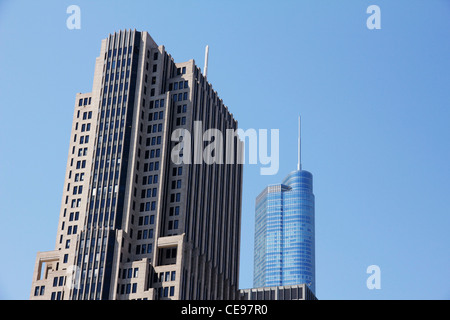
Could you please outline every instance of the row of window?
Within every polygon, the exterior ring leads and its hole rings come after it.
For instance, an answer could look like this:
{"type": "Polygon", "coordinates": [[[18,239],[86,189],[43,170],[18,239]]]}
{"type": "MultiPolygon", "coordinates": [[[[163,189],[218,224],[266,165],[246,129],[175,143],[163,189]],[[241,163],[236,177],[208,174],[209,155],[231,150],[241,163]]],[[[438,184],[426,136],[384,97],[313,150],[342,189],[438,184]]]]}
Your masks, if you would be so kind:
{"type": "Polygon", "coordinates": [[[152,138],[148,137],[146,140],[146,146],[155,145],[160,145],[161,143],[161,136],[158,136],[154,137],[150,137],[152,138]]]}
{"type": "MultiPolygon", "coordinates": [[[[122,63],[122,67],[124,68],[128,65],[129,67],[131,64],[131,58],[129,57],[127,58],[120,59],[109,61],[108,59],[106,68],[109,70],[111,67],[111,69],[115,69],[117,63],[117,68],[119,69],[122,63]]],[[[105,81],[109,81],[106,79],[105,77],[105,81]]]]}
{"type": "MultiPolygon", "coordinates": [[[[137,291],[137,283],[132,283],[128,284],[122,284],[120,287],[120,294],[125,294],[136,293],[137,291]]],[[[118,288],[119,289],[119,285],[118,288]]],[[[119,290],[118,291],[119,294],[119,290]]]]}
{"type": "MultiPolygon", "coordinates": [[[[103,98],[102,103],[102,107],[106,106],[104,105],[111,106],[111,102],[113,105],[124,103],[124,105],[127,101],[127,95],[125,94],[122,98],[122,95],[116,96],[105,98],[103,98]]],[[[124,107],[123,109],[125,109],[124,107]]],[[[127,72],[128,74],[128,71],[127,72]]]]}
{"type": "MultiPolygon", "coordinates": [[[[155,171],[159,170],[159,161],[154,161],[156,162],[144,163],[144,165],[143,172],[147,172],[157,170],[155,171]]],[[[139,170],[139,163],[138,161],[137,170],[139,170]]]]}
{"type": "Polygon", "coordinates": [[[181,194],[179,193],[172,193],[170,196],[170,202],[180,202],[181,198],[181,194]]]}
{"type": "Polygon", "coordinates": [[[87,98],[82,99],[84,98],[79,99],[79,103],[78,106],[83,106],[90,105],[91,103],[91,97],[85,97],[87,98]]]}
{"type": "Polygon", "coordinates": [[[51,296],[51,300],[62,300],[63,298],[63,292],[61,291],[57,291],[59,292],[52,292],[51,296]]]}
{"type": "Polygon", "coordinates": [[[185,104],[183,105],[178,105],[177,108],[177,113],[186,113],[187,111],[187,105],[185,104]]]}
{"type": "MultiPolygon", "coordinates": [[[[79,160],[81,161],[77,161],[76,165],[76,169],[82,169],[86,167],[86,160],[79,160]]],[[[73,157],[71,161],[71,167],[73,164],[73,157]]]]}
{"type": "Polygon", "coordinates": [[[182,125],[186,125],[186,117],[177,117],[176,120],[176,125],[178,126],[182,125]]]}
{"type": "Polygon", "coordinates": [[[138,224],[139,226],[146,225],[153,225],[154,223],[155,216],[153,215],[149,215],[151,216],[140,216],[138,220],[138,224]]]}
{"type": "Polygon", "coordinates": [[[180,180],[173,180],[172,183],[172,189],[181,189],[182,181],[180,180]]]}
{"type": "MultiPolygon", "coordinates": [[[[146,150],[145,153],[144,158],[147,159],[151,159],[155,158],[160,157],[160,149],[153,149],[151,150],[146,150]]],[[[140,150],[139,148],[138,155],[139,157],[140,155],[140,150]]]]}
{"type": "MultiPolygon", "coordinates": [[[[149,109],[151,109],[156,108],[154,109],[161,107],[161,108],[164,107],[164,99],[160,99],[158,100],[150,101],[149,105],[149,109]]],[[[144,101],[144,108],[145,106],[145,99],[144,101]]]]}
{"type": "Polygon", "coordinates": [[[158,175],[156,174],[154,175],[144,176],[142,180],[142,185],[153,184],[159,183],[158,182],[158,175]]]}
{"type": "Polygon", "coordinates": [[[138,230],[137,239],[138,240],[152,239],[153,237],[153,229],[146,229],[144,230],[138,230]]]}
{"type": "MultiPolygon", "coordinates": [[[[92,124],[88,123],[86,124],[82,124],[81,127],[81,132],[85,132],[90,131],[91,125],[92,124]]],[[[75,129],[76,130],[78,130],[78,122],[76,122],[75,129]]]]}
{"type": "MultiPolygon", "coordinates": [[[[111,56],[115,57],[118,53],[119,56],[122,55],[122,48],[117,48],[119,49],[109,49],[108,52],[108,58],[112,57],[111,56]]],[[[130,47],[124,47],[123,50],[123,54],[126,55],[128,51],[129,55],[130,53],[131,55],[133,46],[128,46],[130,47]]],[[[106,58],[106,51],[105,53],[105,60],[106,58]]]]}
{"type": "Polygon", "coordinates": [[[70,212],[69,215],[69,221],[78,221],[79,217],[79,212],[70,212]]]}
{"type": "Polygon", "coordinates": [[[35,287],[34,296],[41,296],[45,294],[45,286],[37,286],[35,287]]]}
{"type": "MultiPolygon", "coordinates": [[[[81,199],[79,198],[77,199],[72,199],[71,204],[71,208],[76,208],[80,207],[81,201],[81,199]]],[[[67,200],[67,198],[65,199],[67,200]]],[[[67,201],[66,202],[67,205],[67,201]]]]}
{"type": "MultiPolygon", "coordinates": [[[[84,148],[79,148],[78,150],[78,154],[79,158],[81,156],[86,156],[88,151],[88,148],[86,147],[84,148]]],[[[75,146],[74,147],[75,149],[75,146]]]]}
{"type": "Polygon", "coordinates": [[[187,89],[188,87],[188,81],[186,80],[187,81],[182,81],[171,83],[169,85],[169,91],[176,90],[187,89]]]}
{"type": "MultiPolygon", "coordinates": [[[[108,92],[108,90],[111,94],[113,91],[114,95],[117,91],[128,90],[129,84],[128,82],[117,84],[117,83],[113,85],[112,82],[109,86],[106,84],[107,80],[108,82],[109,74],[106,74],[105,78],[105,84],[103,90],[103,94],[104,99],[102,101],[102,106],[106,102],[105,97],[108,92]]],[[[123,70],[120,75],[123,79],[125,74],[123,70]]],[[[114,75],[113,73],[111,76],[111,80],[113,81],[114,75]]],[[[118,71],[116,76],[118,79],[119,75],[118,71]]],[[[127,76],[129,74],[128,70],[127,72],[127,76]]]]}
{"type": "MultiPolygon", "coordinates": [[[[162,124],[160,123],[161,124],[157,124],[149,125],[147,127],[147,133],[149,134],[151,133],[162,132],[162,124]]],[[[141,133],[143,130],[143,125],[141,122],[141,133]]],[[[148,142],[148,137],[147,140],[148,142]]]]}
{"type": "Polygon", "coordinates": [[[169,216],[174,216],[174,215],[176,216],[180,214],[180,207],[178,206],[174,206],[176,207],[170,207],[169,210],[169,216]]]}
{"type": "MultiPolygon", "coordinates": [[[[69,235],[78,233],[77,232],[77,227],[79,226],[75,225],[74,226],[70,226],[69,225],[68,230],[67,234],[69,235]]],[[[63,220],[61,230],[64,230],[65,226],[65,222],[63,220]]]]}
{"type": "MultiPolygon", "coordinates": [[[[85,111],[87,112],[83,112],[82,119],[83,120],[91,119],[92,117],[92,111],[85,111]]],[[[80,110],[78,110],[77,113],[77,119],[81,118],[80,117],[80,110]]]]}
{"type": "Polygon", "coordinates": [[[185,93],[173,94],[173,100],[174,102],[188,100],[188,92],[183,92],[185,93]]]}
{"type": "MultiPolygon", "coordinates": [[[[122,270],[122,279],[127,279],[136,278],[138,277],[139,269],[140,268],[126,268],[122,270]]],[[[121,273],[119,269],[119,271],[119,276],[121,273]]]]}
{"type": "Polygon", "coordinates": [[[64,278],[66,277],[62,276],[59,276],[61,277],[54,277],[53,280],[53,287],[62,286],[64,285],[64,278]]]}
{"type": "Polygon", "coordinates": [[[167,272],[162,272],[158,274],[159,273],[154,273],[154,283],[160,282],[164,282],[175,281],[176,277],[176,271],[165,271],[167,272]]]}
{"type": "Polygon", "coordinates": [[[140,205],[140,212],[149,211],[155,211],[156,209],[156,201],[150,201],[152,202],[148,202],[142,203],[140,205]]]}
{"type": "Polygon", "coordinates": [[[164,112],[162,111],[158,111],[160,112],[149,113],[148,117],[148,121],[153,121],[153,120],[155,121],[159,119],[160,120],[162,120],[164,115],[164,112]]]}
{"type": "Polygon", "coordinates": [[[157,188],[147,188],[149,189],[145,189],[141,190],[141,199],[145,198],[156,197],[157,195],[157,188]]]}
{"type": "Polygon", "coordinates": [[[148,254],[152,253],[152,243],[148,243],[150,244],[145,244],[137,245],[136,248],[136,255],[143,254],[148,254]]]}
{"type": "Polygon", "coordinates": [[[158,297],[161,298],[161,297],[165,298],[170,296],[170,297],[174,296],[174,286],[169,286],[171,287],[162,287],[158,288],[158,297]]]}
{"type": "MultiPolygon", "coordinates": [[[[74,186],[73,189],[73,193],[72,193],[73,195],[82,194],[83,188],[83,186],[79,185],[81,186],[74,186]]],[[[70,184],[69,185],[70,187],[70,184]]]]}
{"type": "Polygon", "coordinates": [[[168,223],[168,230],[177,230],[179,226],[178,220],[169,220],[168,223]]]}

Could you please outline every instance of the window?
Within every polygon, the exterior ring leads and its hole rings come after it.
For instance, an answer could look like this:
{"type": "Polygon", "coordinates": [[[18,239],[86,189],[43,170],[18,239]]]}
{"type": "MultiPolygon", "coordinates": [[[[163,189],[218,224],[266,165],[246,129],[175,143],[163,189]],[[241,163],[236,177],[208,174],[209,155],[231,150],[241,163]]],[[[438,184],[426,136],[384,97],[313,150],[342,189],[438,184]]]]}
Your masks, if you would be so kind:
{"type": "Polygon", "coordinates": [[[151,71],[156,72],[157,70],[157,66],[155,63],[153,66],[153,70],[151,71]]]}

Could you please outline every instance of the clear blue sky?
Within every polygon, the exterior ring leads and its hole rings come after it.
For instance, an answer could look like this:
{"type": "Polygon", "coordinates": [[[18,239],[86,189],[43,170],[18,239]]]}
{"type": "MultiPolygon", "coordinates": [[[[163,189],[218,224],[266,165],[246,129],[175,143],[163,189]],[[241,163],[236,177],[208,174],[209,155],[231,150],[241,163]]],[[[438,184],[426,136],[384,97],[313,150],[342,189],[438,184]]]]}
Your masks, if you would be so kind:
{"type": "Polygon", "coordinates": [[[202,68],[205,44],[210,46],[208,78],[243,129],[280,129],[280,170],[276,176],[260,176],[258,165],[245,165],[242,211],[241,288],[252,287],[253,265],[254,199],[266,185],[280,182],[297,164],[297,115],[302,114],[303,168],[313,173],[316,199],[316,265],[317,295],[319,299],[450,299],[450,1],[442,0],[264,1],[192,1],[21,1],[1,0],[0,5],[0,219],[1,227],[0,299],[28,299],[36,253],[54,249],[68,149],[75,93],[91,91],[95,60],[99,53],[101,40],[113,32],[124,28],[146,31],[180,63],[193,58],[202,68]],[[69,30],[66,26],[66,7],[75,3],[81,8],[81,30],[69,30]],[[381,30],[368,30],[366,8],[373,3],[381,7],[381,30]],[[381,290],[368,290],[366,268],[373,263],[381,268],[381,290]]]}

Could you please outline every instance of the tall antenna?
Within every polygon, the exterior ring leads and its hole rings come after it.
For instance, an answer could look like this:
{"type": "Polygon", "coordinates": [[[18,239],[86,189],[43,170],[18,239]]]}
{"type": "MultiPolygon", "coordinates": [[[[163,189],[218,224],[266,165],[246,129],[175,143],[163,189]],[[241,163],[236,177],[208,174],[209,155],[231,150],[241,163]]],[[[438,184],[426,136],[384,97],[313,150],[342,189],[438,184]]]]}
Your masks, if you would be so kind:
{"type": "Polygon", "coordinates": [[[299,116],[298,121],[298,161],[297,170],[302,170],[301,161],[301,116],[299,116]]]}
{"type": "Polygon", "coordinates": [[[208,61],[209,50],[209,47],[210,46],[206,45],[205,52],[205,57],[204,68],[203,75],[206,79],[207,75],[208,61]]]}

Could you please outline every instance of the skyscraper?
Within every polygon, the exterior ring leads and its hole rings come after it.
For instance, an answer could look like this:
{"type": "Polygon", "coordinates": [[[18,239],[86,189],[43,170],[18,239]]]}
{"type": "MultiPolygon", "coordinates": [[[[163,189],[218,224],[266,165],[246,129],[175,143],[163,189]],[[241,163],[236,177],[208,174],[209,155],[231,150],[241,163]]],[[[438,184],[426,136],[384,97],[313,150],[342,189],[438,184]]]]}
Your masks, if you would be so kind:
{"type": "MultiPolygon", "coordinates": [[[[238,288],[241,207],[242,165],[236,161],[232,164],[188,164],[194,161],[174,162],[170,153],[180,142],[171,135],[177,129],[193,130],[195,121],[201,121],[201,129],[217,128],[223,132],[227,129],[237,130],[237,122],[194,62],[175,63],[163,46],[158,46],[147,32],[125,30],[111,35],[101,43],[100,55],[96,60],[92,92],[77,94],[74,113],[55,250],[37,253],[30,299],[80,300],[85,299],[235,299],[238,288]]],[[[224,143],[236,151],[243,144],[235,134],[224,143]]]]}
{"type": "Polygon", "coordinates": [[[299,134],[299,157],[297,170],[293,171],[279,184],[267,186],[256,198],[254,270],[254,279],[253,284],[254,288],[263,287],[281,286],[307,284],[315,295],[315,227],[314,223],[315,205],[313,190],[313,177],[311,173],[301,169],[300,142],[300,132],[299,134]]]}

